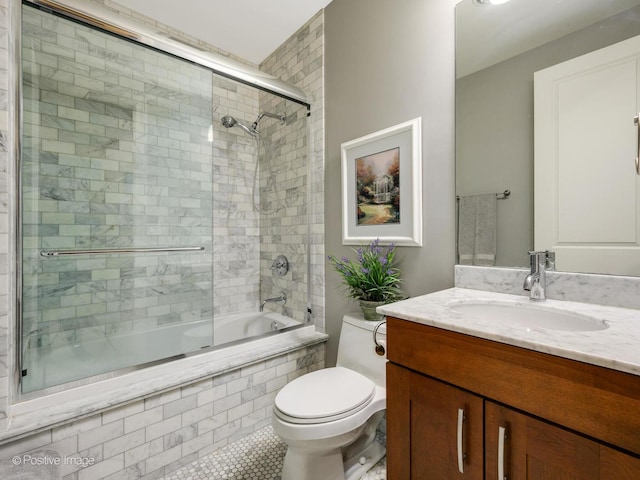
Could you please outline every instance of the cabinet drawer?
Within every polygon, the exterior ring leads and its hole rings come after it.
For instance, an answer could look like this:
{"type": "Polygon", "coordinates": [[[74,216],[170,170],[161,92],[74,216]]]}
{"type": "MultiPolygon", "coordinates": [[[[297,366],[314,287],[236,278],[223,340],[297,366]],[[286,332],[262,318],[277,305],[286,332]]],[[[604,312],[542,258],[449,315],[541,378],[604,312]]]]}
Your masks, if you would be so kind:
{"type": "Polygon", "coordinates": [[[504,344],[389,317],[387,321],[388,360],[482,396],[510,406],[631,452],[640,456],[640,377],[625,373],[504,344]]]}

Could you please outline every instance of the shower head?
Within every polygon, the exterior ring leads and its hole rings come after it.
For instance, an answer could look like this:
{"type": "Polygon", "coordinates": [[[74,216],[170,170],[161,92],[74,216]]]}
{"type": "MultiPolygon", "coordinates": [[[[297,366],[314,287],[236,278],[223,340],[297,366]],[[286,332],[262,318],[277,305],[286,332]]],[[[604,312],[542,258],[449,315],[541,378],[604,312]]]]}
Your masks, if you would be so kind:
{"type": "Polygon", "coordinates": [[[230,116],[223,116],[221,120],[222,125],[227,128],[230,128],[236,125],[237,122],[236,119],[230,116]]]}
{"type": "Polygon", "coordinates": [[[257,129],[249,127],[236,120],[234,117],[226,115],[228,116],[223,116],[221,120],[221,124],[226,128],[231,128],[237,126],[243,129],[244,131],[252,136],[257,136],[258,134],[257,129]]]}

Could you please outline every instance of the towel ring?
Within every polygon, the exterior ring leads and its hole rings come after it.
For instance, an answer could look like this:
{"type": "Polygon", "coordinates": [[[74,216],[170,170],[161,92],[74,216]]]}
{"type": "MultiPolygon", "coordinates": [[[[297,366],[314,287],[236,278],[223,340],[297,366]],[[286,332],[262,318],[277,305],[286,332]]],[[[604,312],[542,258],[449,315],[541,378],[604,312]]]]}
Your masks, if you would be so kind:
{"type": "Polygon", "coordinates": [[[385,354],[385,349],[384,345],[380,344],[377,339],[377,334],[380,327],[384,324],[386,324],[386,320],[382,320],[382,321],[378,323],[375,327],[373,331],[373,339],[375,346],[375,350],[376,354],[380,356],[384,356],[385,354]]]}

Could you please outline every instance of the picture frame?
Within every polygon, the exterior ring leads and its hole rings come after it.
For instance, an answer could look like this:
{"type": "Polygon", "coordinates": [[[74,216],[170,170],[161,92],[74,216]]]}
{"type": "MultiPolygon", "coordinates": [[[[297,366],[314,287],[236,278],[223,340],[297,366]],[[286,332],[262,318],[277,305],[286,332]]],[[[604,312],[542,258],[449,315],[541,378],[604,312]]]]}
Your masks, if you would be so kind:
{"type": "Polygon", "coordinates": [[[411,120],[341,144],[342,180],[342,245],[366,244],[378,238],[383,245],[392,243],[402,246],[422,246],[422,167],[421,116],[411,120]]]}

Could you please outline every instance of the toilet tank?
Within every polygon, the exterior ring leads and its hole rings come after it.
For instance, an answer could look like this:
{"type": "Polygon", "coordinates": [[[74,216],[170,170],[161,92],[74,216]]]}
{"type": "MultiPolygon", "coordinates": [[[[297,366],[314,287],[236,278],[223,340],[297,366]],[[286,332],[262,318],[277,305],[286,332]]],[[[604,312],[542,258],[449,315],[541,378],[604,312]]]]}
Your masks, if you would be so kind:
{"type": "MultiPolygon", "coordinates": [[[[373,337],[373,330],[380,321],[367,321],[357,314],[344,315],[338,347],[337,365],[356,371],[369,378],[378,385],[386,387],[386,355],[380,356],[375,353],[375,345],[373,337]]],[[[378,329],[377,338],[379,343],[383,341],[386,349],[386,323],[378,329]]]]}

